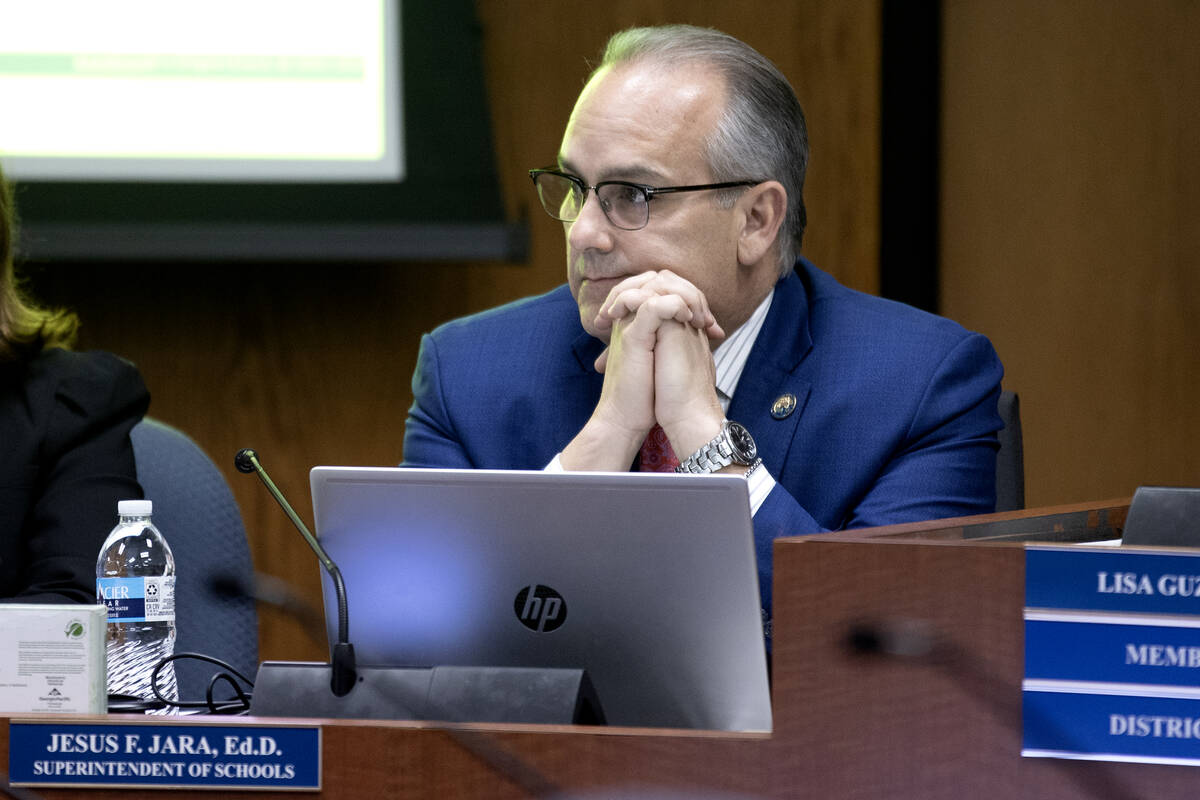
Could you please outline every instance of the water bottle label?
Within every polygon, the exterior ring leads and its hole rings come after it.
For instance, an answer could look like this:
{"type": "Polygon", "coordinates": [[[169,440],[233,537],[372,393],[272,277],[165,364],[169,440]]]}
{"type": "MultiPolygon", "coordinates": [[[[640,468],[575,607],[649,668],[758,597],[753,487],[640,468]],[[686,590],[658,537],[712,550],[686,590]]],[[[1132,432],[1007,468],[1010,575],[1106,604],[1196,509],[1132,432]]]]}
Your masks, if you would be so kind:
{"type": "Polygon", "coordinates": [[[122,578],[97,578],[97,599],[107,605],[109,622],[142,622],[175,621],[175,576],[122,578]]]}

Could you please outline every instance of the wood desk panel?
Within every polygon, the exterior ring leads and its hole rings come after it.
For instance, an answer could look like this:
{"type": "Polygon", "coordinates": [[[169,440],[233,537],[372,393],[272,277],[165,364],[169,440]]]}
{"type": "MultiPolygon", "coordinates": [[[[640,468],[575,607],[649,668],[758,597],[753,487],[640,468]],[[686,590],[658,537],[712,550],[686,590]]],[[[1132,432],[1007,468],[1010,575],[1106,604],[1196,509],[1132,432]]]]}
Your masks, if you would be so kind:
{"type": "MultiPolygon", "coordinates": [[[[768,735],[557,726],[461,725],[446,729],[425,723],[322,720],[323,798],[400,798],[651,797],[874,798],[1067,800],[1089,798],[1189,797],[1200,782],[1200,771],[1186,767],[1022,758],[1020,708],[1023,667],[1024,548],[1018,543],[970,537],[999,530],[1004,540],[1017,528],[1036,538],[1083,541],[1119,533],[1128,501],[1104,503],[782,540],[775,547],[774,732],[768,735]],[[848,635],[864,624],[891,635],[911,654],[862,654],[848,644],[848,635]]],[[[164,797],[162,790],[86,792],[93,798],[164,797]]],[[[220,796],[255,798],[298,797],[295,793],[244,792],[220,796]]],[[[37,790],[45,798],[78,797],[80,790],[37,790]]],[[[0,744],[7,753],[8,725],[0,724],[0,744]]]]}

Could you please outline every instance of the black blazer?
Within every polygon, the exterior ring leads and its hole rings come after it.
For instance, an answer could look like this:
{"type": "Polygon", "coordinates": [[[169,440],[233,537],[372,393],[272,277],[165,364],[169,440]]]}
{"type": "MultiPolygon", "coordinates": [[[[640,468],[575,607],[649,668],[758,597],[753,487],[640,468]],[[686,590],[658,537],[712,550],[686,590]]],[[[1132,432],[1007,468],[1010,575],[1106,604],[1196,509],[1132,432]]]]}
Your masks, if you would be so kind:
{"type": "Polygon", "coordinates": [[[101,544],[116,523],[116,501],[144,497],[137,480],[129,431],[145,414],[150,398],[136,367],[118,357],[102,352],[73,352],[52,348],[27,361],[0,365],[0,599],[35,602],[95,602],[95,565],[101,544]]]}

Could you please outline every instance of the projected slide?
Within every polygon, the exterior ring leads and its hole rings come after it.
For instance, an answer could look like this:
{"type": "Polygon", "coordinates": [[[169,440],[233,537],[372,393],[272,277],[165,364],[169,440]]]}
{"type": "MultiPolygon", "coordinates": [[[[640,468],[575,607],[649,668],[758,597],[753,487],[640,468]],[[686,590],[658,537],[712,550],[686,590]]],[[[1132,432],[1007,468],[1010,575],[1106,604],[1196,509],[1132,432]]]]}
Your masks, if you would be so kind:
{"type": "Polygon", "coordinates": [[[292,0],[105,0],[0,0],[0,160],[14,179],[40,181],[396,181],[404,177],[401,119],[399,0],[347,0],[312,2],[292,0]]]}

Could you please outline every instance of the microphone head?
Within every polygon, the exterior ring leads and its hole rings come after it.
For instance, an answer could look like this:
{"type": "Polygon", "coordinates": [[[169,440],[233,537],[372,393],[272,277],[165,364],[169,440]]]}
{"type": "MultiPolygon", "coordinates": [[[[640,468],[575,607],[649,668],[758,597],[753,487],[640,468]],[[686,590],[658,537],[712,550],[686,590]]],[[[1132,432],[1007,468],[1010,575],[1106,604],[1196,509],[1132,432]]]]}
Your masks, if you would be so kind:
{"type": "Polygon", "coordinates": [[[235,466],[239,471],[247,474],[255,471],[254,460],[257,459],[257,454],[252,448],[244,448],[237,453],[235,457],[235,466]]]}

